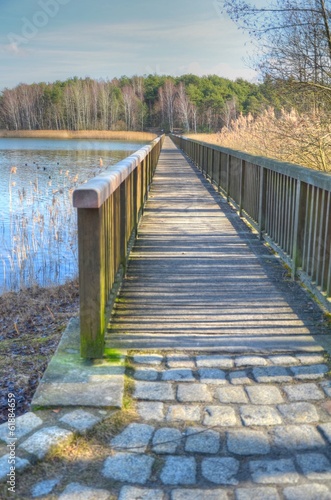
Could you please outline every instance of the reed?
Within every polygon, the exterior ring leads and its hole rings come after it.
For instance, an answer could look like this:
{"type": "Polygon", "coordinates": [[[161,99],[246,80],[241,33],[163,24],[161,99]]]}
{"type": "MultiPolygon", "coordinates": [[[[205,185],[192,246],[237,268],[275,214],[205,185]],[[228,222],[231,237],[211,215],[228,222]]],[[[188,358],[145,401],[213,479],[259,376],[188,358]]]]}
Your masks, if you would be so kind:
{"type": "Polygon", "coordinates": [[[59,139],[85,139],[108,140],[139,141],[144,141],[148,142],[154,140],[157,136],[156,134],[147,132],[123,131],[111,131],[105,130],[101,131],[97,130],[83,130],[79,131],[61,130],[18,130],[14,131],[4,130],[0,130],[0,138],[36,138],[59,139]]]}

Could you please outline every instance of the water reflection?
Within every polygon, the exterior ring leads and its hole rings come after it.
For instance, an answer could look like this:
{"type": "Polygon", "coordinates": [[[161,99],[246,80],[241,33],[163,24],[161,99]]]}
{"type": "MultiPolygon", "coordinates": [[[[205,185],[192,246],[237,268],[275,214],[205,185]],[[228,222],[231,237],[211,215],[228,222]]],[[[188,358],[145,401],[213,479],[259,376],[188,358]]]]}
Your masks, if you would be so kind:
{"type": "Polygon", "coordinates": [[[141,147],[141,143],[94,140],[4,139],[0,139],[0,293],[6,289],[17,289],[36,283],[45,286],[55,283],[60,283],[75,276],[77,272],[76,212],[72,205],[72,193],[75,187],[113,165],[141,147]]]}

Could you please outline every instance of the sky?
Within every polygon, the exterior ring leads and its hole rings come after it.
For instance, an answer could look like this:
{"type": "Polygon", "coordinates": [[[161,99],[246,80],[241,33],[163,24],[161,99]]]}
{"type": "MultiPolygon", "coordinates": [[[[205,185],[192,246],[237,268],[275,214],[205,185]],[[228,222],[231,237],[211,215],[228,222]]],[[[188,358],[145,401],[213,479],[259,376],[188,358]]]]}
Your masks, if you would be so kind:
{"type": "Polygon", "coordinates": [[[240,77],[253,81],[258,77],[246,61],[252,49],[248,36],[239,31],[233,22],[221,12],[222,0],[35,0],[0,0],[0,90],[14,87],[20,83],[51,82],[75,76],[108,79],[125,75],[170,74],[176,76],[187,73],[193,73],[198,75],[215,74],[232,79],[240,77]]]}

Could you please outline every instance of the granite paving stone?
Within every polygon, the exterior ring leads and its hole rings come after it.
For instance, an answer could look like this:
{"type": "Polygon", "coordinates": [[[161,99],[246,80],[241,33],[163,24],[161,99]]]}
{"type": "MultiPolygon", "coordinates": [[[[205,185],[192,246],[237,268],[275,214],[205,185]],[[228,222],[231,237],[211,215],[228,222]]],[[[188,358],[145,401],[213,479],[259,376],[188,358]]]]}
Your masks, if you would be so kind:
{"type": "Polygon", "coordinates": [[[95,426],[95,425],[101,421],[101,417],[98,417],[93,414],[81,409],[78,409],[68,413],[62,417],[58,420],[65,423],[80,433],[84,433],[88,430],[95,426]]]}
{"type": "Polygon", "coordinates": [[[291,451],[308,450],[316,448],[325,448],[326,444],[322,437],[314,426],[304,425],[289,425],[276,427],[271,431],[274,445],[280,449],[291,451]]]}
{"type": "Polygon", "coordinates": [[[157,370],[147,367],[143,367],[141,368],[135,369],[134,374],[134,379],[136,380],[149,381],[153,381],[157,380],[160,372],[157,370]]]}
{"type": "Polygon", "coordinates": [[[260,356],[256,356],[250,355],[252,356],[240,356],[235,358],[235,366],[238,367],[243,367],[262,366],[266,366],[269,364],[268,359],[265,358],[260,356]]]}
{"type": "Polygon", "coordinates": [[[289,368],[293,374],[295,379],[300,380],[310,380],[319,379],[323,377],[329,370],[328,366],[324,364],[315,365],[301,366],[296,366],[289,368]]]}
{"type": "Polygon", "coordinates": [[[245,370],[237,370],[239,371],[234,371],[230,372],[229,377],[231,384],[236,385],[248,385],[253,383],[252,381],[245,370]]]}
{"type": "Polygon", "coordinates": [[[170,456],[166,458],[165,463],[160,475],[160,478],[163,484],[168,485],[190,485],[195,484],[196,480],[196,460],[192,457],[170,456]]]}
{"type": "Polygon", "coordinates": [[[283,493],[285,500],[331,500],[331,494],[329,489],[326,485],[316,484],[309,483],[311,484],[307,484],[296,486],[287,487],[283,491],[283,493]]]}
{"type": "Polygon", "coordinates": [[[301,354],[297,354],[296,357],[302,364],[318,364],[326,362],[324,356],[320,354],[303,353],[301,354]]]}
{"type": "Polygon", "coordinates": [[[301,470],[306,477],[311,480],[331,480],[331,464],[328,458],[324,454],[318,453],[304,453],[296,456],[296,460],[301,470]]]}
{"type": "Polygon", "coordinates": [[[223,426],[229,427],[238,425],[239,421],[236,415],[236,411],[230,406],[224,406],[208,406],[204,408],[203,413],[203,419],[202,424],[208,426],[218,426],[225,427],[223,426]]]}
{"type": "Polygon", "coordinates": [[[331,380],[327,380],[320,383],[320,384],[327,396],[331,398],[331,380]]]}
{"type": "Polygon", "coordinates": [[[239,455],[264,455],[270,453],[270,447],[267,434],[264,432],[242,429],[244,430],[238,430],[227,432],[227,447],[230,452],[239,455]]]}
{"type": "Polygon", "coordinates": [[[273,405],[284,402],[284,399],[279,389],[276,387],[269,385],[257,384],[259,385],[250,386],[246,387],[246,391],[250,399],[251,403],[259,405],[269,405],[267,404],[273,405]]]}
{"type": "Polygon", "coordinates": [[[43,424],[42,419],[32,412],[28,412],[21,416],[15,418],[15,428],[12,430],[14,434],[9,436],[8,421],[0,425],[0,441],[6,442],[7,444],[11,442],[13,437],[19,439],[25,436],[43,424]]]}
{"type": "Polygon", "coordinates": [[[219,489],[176,489],[171,492],[171,500],[228,500],[228,495],[226,491],[219,489]]]}
{"type": "Polygon", "coordinates": [[[211,457],[209,458],[204,458],[201,465],[203,477],[209,481],[215,484],[224,485],[236,485],[239,483],[236,477],[239,470],[239,461],[231,457],[215,458],[217,457],[211,457]]]}
{"type": "Polygon", "coordinates": [[[277,425],[282,423],[282,419],[278,411],[273,407],[269,406],[247,405],[240,407],[240,415],[243,422],[245,426],[252,426],[277,425]]]}
{"type": "Polygon", "coordinates": [[[187,406],[189,405],[171,405],[168,409],[166,416],[166,420],[171,422],[182,421],[191,421],[193,422],[200,421],[201,411],[199,406],[195,405],[187,406]]]}
{"type": "Polygon", "coordinates": [[[208,386],[209,385],[196,383],[194,384],[190,383],[188,384],[179,384],[177,391],[177,398],[179,402],[208,402],[212,401],[212,396],[208,386]]]}
{"type": "Polygon", "coordinates": [[[140,488],[129,486],[125,486],[121,488],[118,500],[163,500],[164,496],[163,491],[159,489],[140,488]]]}
{"type": "Polygon", "coordinates": [[[169,368],[175,368],[182,367],[189,368],[193,369],[195,367],[195,363],[193,359],[191,357],[184,355],[169,355],[171,356],[167,356],[167,358],[166,363],[169,368]]]}
{"type": "Polygon", "coordinates": [[[300,476],[296,470],[294,463],[292,459],[279,459],[275,460],[267,460],[249,461],[249,467],[253,481],[257,483],[267,484],[274,483],[276,484],[281,483],[296,483],[300,480],[300,476]]]}
{"type": "Polygon", "coordinates": [[[231,386],[227,387],[217,388],[216,395],[221,403],[247,403],[248,399],[243,387],[239,386],[231,386]]]}
{"type": "Polygon", "coordinates": [[[147,421],[151,420],[162,421],[164,418],[164,403],[160,402],[138,402],[137,405],[137,411],[139,415],[142,419],[147,421]]]}
{"type": "Polygon", "coordinates": [[[60,500],[110,500],[111,496],[110,492],[104,489],[96,488],[89,487],[78,483],[73,483],[68,484],[63,493],[57,498],[60,500]]]}
{"type": "Polygon", "coordinates": [[[170,369],[163,372],[162,375],[162,380],[169,381],[186,381],[190,382],[195,381],[195,379],[193,375],[192,370],[185,368],[173,368],[175,369],[170,369]]]}
{"type": "Polygon", "coordinates": [[[163,356],[154,354],[147,355],[143,354],[145,355],[135,355],[133,358],[133,362],[136,363],[141,364],[156,365],[160,365],[163,361],[163,356]]]}
{"type": "Polygon", "coordinates": [[[257,488],[237,488],[235,495],[235,500],[280,500],[280,498],[276,488],[270,487],[261,487],[257,488]]]}
{"type": "Polygon", "coordinates": [[[23,449],[29,453],[35,456],[40,460],[44,458],[53,446],[62,444],[65,441],[70,439],[74,436],[73,432],[66,430],[56,426],[40,429],[20,444],[19,447],[23,449]]]}
{"type": "Polygon", "coordinates": [[[200,355],[202,356],[197,356],[196,361],[198,367],[201,368],[218,368],[229,369],[233,367],[234,365],[234,361],[232,357],[221,355],[200,355]]]}
{"type": "MultiPolygon", "coordinates": [[[[12,459],[11,458],[9,454],[5,454],[4,456],[0,457],[0,481],[7,479],[7,474],[9,473],[11,464],[8,462],[12,459]]],[[[29,461],[27,459],[19,457],[16,453],[15,460],[15,465],[16,471],[23,471],[23,470],[31,465],[29,461]]]]}
{"type": "Polygon", "coordinates": [[[55,477],[57,478],[43,480],[38,482],[32,487],[31,492],[31,497],[36,498],[50,494],[53,490],[60,482],[62,478],[60,477],[55,477]]]}
{"type": "Polygon", "coordinates": [[[144,453],[151,439],[152,435],[154,431],[154,427],[146,424],[135,423],[131,423],[119,434],[114,438],[110,442],[111,447],[116,450],[122,450],[126,449],[136,453],[144,453]]]}
{"type": "Polygon", "coordinates": [[[197,427],[187,428],[186,434],[187,438],[186,437],[185,450],[187,452],[198,453],[211,454],[215,454],[219,452],[221,442],[219,433],[213,430],[206,430],[205,428],[197,427]]]}
{"type": "Polygon", "coordinates": [[[331,422],[323,424],[322,424],[318,426],[318,428],[322,433],[326,440],[331,444],[331,422]]]}
{"type": "Polygon", "coordinates": [[[269,356],[268,358],[271,362],[272,364],[277,365],[285,366],[288,365],[295,365],[299,364],[299,360],[296,356],[286,355],[275,355],[273,356],[269,356]]]}
{"type": "Polygon", "coordinates": [[[160,428],[155,432],[152,443],[153,445],[153,452],[160,454],[172,454],[176,453],[177,449],[181,443],[182,437],[182,433],[178,429],[172,428],[160,428]]]}
{"type": "Polygon", "coordinates": [[[304,383],[300,384],[294,385],[289,385],[283,386],[283,389],[287,395],[288,399],[291,401],[297,401],[316,400],[316,401],[324,399],[324,394],[315,383],[304,383]]]}
{"type": "Polygon", "coordinates": [[[162,401],[171,401],[175,400],[175,393],[171,383],[167,382],[154,382],[136,381],[135,384],[134,398],[143,400],[162,401]]]}
{"type": "Polygon", "coordinates": [[[253,375],[256,382],[261,383],[276,383],[291,382],[292,378],[287,368],[280,366],[269,366],[267,367],[258,367],[253,369],[253,375]]]}
{"type": "Polygon", "coordinates": [[[277,408],[281,414],[283,418],[285,423],[311,423],[319,421],[319,416],[315,406],[312,403],[298,402],[297,403],[293,403],[278,405],[277,408]]]}
{"type": "Polygon", "coordinates": [[[224,384],[228,384],[227,380],[226,379],[226,375],[224,371],[217,368],[202,368],[198,371],[201,383],[218,384],[222,385],[224,384]]]}
{"type": "Polygon", "coordinates": [[[118,481],[131,483],[144,484],[149,480],[152,472],[152,467],[155,459],[145,454],[141,455],[134,453],[118,453],[107,458],[104,463],[102,473],[104,477],[118,481]]]}

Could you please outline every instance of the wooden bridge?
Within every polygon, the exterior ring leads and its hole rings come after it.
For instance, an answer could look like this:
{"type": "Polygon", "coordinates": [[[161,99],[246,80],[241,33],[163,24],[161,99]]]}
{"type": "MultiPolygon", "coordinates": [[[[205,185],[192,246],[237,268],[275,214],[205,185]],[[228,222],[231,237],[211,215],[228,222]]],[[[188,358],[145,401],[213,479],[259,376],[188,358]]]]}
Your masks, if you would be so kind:
{"type": "Polygon", "coordinates": [[[331,176],[304,168],[253,156],[173,136],[158,139],[132,156],[116,165],[115,169],[92,180],[74,192],[74,204],[78,210],[81,313],[81,354],[88,358],[102,357],[104,347],[151,349],[191,348],[196,350],[217,348],[225,351],[312,351],[328,344],[321,321],[321,312],[308,295],[293,279],[298,276],[328,309],[331,289],[331,263],[330,254],[331,232],[330,214],[331,196],[331,176]],[[273,253],[262,243],[261,238],[278,253],[273,253]],[[115,309],[108,329],[107,324],[115,302],[115,309]],[[278,255],[288,266],[282,267],[278,255]]]}

